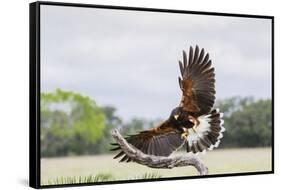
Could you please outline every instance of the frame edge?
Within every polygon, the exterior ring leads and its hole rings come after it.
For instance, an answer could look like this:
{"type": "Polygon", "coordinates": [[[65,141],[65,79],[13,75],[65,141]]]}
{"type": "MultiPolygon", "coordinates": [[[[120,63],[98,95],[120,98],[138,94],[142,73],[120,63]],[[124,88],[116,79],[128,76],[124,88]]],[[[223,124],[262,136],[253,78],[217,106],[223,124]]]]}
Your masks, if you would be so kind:
{"type": "Polygon", "coordinates": [[[40,188],[40,149],[38,148],[40,139],[40,133],[38,130],[38,110],[38,99],[37,97],[38,87],[36,84],[38,81],[38,56],[39,40],[38,36],[39,22],[39,2],[34,2],[29,4],[29,73],[29,131],[29,186],[35,188],[40,188]]]}

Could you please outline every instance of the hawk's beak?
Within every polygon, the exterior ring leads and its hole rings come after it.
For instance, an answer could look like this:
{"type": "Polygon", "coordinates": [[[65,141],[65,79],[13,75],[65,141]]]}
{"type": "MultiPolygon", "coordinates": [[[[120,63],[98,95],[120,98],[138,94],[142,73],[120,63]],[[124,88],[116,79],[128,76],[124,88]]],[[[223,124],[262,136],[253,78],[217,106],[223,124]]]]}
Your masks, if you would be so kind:
{"type": "Polygon", "coordinates": [[[180,115],[174,115],[174,118],[177,120],[179,116],[180,115]]]}

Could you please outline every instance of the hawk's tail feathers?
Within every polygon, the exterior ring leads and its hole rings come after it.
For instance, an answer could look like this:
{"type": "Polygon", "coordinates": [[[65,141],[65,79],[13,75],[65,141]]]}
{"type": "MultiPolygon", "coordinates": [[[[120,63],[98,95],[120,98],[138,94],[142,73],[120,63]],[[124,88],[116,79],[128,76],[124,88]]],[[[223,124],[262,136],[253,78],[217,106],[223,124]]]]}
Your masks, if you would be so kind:
{"type": "Polygon", "coordinates": [[[223,113],[219,113],[219,109],[214,109],[207,115],[203,115],[197,118],[199,122],[198,126],[193,129],[188,129],[188,133],[189,133],[186,145],[187,152],[191,152],[195,153],[202,152],[204,153],[207,150],[212,150],[217,147],[219,146],[222,136],[223,138],[223,132],[226,130],[223,126],[224,122],[222,118],[223,117],[223,113]]]}

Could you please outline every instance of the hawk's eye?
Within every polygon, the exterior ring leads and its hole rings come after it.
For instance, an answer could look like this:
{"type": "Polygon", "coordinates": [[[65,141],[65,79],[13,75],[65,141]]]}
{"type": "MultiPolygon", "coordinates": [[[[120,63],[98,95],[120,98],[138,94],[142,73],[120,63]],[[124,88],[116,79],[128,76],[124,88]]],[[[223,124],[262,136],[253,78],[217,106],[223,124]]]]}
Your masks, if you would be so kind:
{"type": "Polygon", "coordinates": [[[180,115],[174,115],[175,120],[178,120],[179,116],[180,115]]]}

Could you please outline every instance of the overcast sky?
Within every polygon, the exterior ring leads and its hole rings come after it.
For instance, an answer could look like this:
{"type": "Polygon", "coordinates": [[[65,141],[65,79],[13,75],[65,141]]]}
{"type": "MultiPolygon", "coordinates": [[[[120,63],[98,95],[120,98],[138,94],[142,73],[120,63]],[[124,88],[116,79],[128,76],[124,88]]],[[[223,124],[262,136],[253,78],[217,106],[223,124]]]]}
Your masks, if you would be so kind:
{"type": "Polygon", "coordinates": [[[179,104],[181,94],[177,79],[179,75],[178,60],[182,59],[182,50],[188,50],[189,46],[193,46],[197,44],[209,53],[216,71],[216,95],[218,99],[236,96],[252,96],[256,98],[271,98],[271,20],[267,19],[245,18],[201,15],[115,10],[102,9],[52,6],[41,5],[41,92],[51,92],[58,88],[75,91],[88,96],[95,100],[98,105],[112,105],[118,108],[118,113],[123,119],[127,120],[133,117],[141,117],[151,119],[168,117],[172,109],[179,104]]]}

